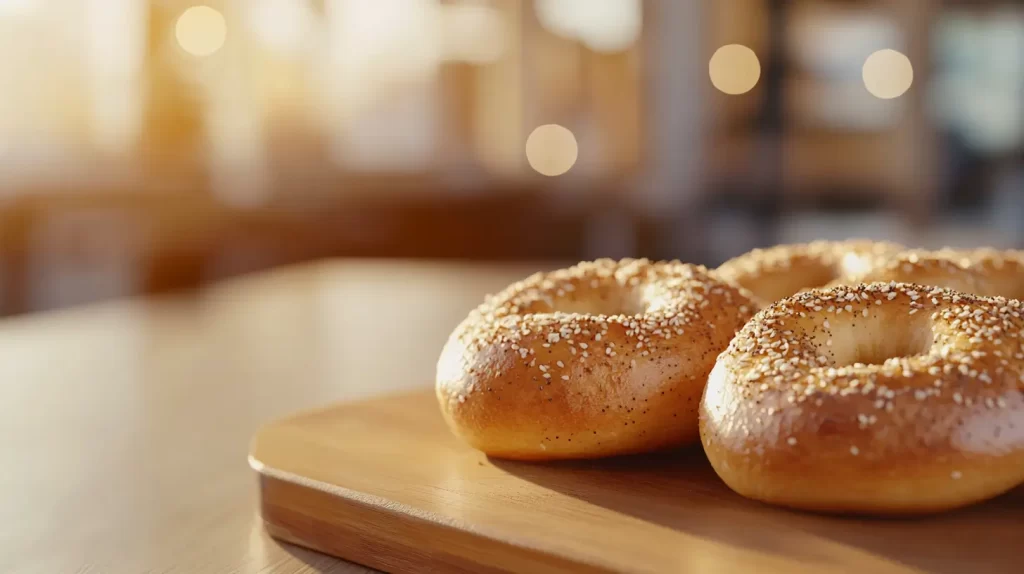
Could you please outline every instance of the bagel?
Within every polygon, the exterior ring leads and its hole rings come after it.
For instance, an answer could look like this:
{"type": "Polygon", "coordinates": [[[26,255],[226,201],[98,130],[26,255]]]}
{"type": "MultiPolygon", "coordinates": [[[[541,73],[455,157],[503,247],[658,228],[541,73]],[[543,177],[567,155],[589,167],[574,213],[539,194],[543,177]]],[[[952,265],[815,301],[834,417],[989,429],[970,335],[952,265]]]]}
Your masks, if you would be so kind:
{"type": "Polygon", "coordinates": [[[739,289],[717,279],[704,267],[675,262],[665,263],[628,259],[619,262],[604,259],[545,274],[536,274],[505,289],[479,306],[452,332],[437,363],[436,393],[442,412],[452,432],[473,447],[493,457],[526,460],[592,458],[655,450],[698,441],[697,408],[707,376],[720,352],[754,312],[753,302],[739,289]]]}
{"type": "Polygon", "coordinates": [[[974,266],[963,263],[956,258],[943,253],[918,250],[909,250],[897,254],[873,259],[867,266],[832,282],[829,286],[850,285],[865,283],[888,282],[909,283],[932,287],[941,287],[978,295],[994,295],[994,288],[989,279],[989,274],[974,266]]]}
{"type": "Polygon", "coordinates": [[[963,506],[996,496],[1024,482],[1024,305],[1020,301],[974,296],[940,288],[878,283],[811,291],[780,301],[758,313],[738,334],[714,366],[699,409],[702,444],[716,473],[736,492],[752,499],[805,510],[867,514],[901,514],[934,512],[963,506]]]}
{"type": "Polygon", "coordinates": [[[1018,250],[1000,250],[989,248],[982,248],[970,250],[960,250],[948,248],[942,248],[936,255],[949,258],[960,265],[974,270],[984,277],[988,285],[987,294],[1015,299],[1024,299],[1024,251],[1018,250]]]}
{"type": "Polygon", "coordinates": [[[764,249],[758,248],[729,260],[718,267],[715,272],[721,277],[750,291],[758,303],[763,306],[804,290],[824,286],[838,279],[873,266],[876,260],[902,251],[905,247],[891,242],[852,239],[844,241],[817,241],[809,243],[781,245],[764,249]]]}

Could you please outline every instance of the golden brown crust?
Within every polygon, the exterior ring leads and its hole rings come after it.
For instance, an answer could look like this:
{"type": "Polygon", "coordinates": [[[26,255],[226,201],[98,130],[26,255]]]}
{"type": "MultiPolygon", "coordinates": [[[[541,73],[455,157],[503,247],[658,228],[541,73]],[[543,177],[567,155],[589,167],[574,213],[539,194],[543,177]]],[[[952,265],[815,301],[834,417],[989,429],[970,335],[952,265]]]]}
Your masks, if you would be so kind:
{"type": "Polygon", "coordinates": [[[973,266],[967,265],[945,253],[922,250],[908,250],[882,258],[876,258],[860,271],[851,273],[834,281],[828,286],[853,285],[864,283],[889,282],[910,283],[932,287],[941,287],[978,295],[993,295],[993,288],[989,280],[990,275],[973,266]]]}
{"type": "Polygon", "coordinates": [[[852,239],[844,241],[816,241],[811,243],[782,245],[764,249],[756,249],[727,261],[716,269],[716,273],[724,279],[751,291],[757,301],[763,306],[804,290],[823,286],[839,278],[873,266],[875,261],[903,250],[903,246],[894,243],[861,239],[852,239]]]}
{"type": "Polygon", "coordinates": [[[1024,299],[1024,251],[1018,250],[1000,250],[989,248],[983,248],[968,250],[945,248],[935,252],[939,256],[949,258],[964,267],[970,268],[984,277],[988,286],[986,294],[1016,299],[1024,299]]]}
{"type": "Polygon", "coordinates": [[[436,387],[441,409],[453,432],[474,447],[496,457],[530,459],[588,458],[654,450],[697,440],[697,407],[708,374],[718,354],[755,311],[752,302],[740,290],[715,278],[703,267],[679,263],[654,263],[644,260],[601,260],[546,274],[537,274],[515,284],[477,308],[453,333],[439,358],[436,387]]]}
{"type": "Polygon", "coordinates": [[[716,363],[701,403],[701,434],[706,453],[719,476],[738,493],[757,500],[804,509],[858,513],[914,513],[949,509],[993,497],[1024,482],[1024,305],[1020,301],[979,297],[944,289],[905,284],[878,283],[811,291],[779,302],[762,311],[742,329],[716,363]]]}

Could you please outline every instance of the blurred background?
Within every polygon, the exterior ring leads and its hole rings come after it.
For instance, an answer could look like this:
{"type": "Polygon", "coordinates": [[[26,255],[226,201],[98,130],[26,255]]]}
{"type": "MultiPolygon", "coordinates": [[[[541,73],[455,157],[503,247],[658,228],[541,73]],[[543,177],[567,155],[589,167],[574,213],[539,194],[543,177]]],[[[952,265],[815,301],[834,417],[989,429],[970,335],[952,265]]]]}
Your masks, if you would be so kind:
{"type": "Polygon", "coordinates": [[[877,237],[923,245],[1024,247],[1024,5],[1018,0],[220,0],[201,4],[175,0],[0,0],[0,315],[20,314],[124,296],[192,288],[228,277],[328,257],[564,262],[606,256],[677,258],[712,265],[754,246],[818,238],[877,237]]]}

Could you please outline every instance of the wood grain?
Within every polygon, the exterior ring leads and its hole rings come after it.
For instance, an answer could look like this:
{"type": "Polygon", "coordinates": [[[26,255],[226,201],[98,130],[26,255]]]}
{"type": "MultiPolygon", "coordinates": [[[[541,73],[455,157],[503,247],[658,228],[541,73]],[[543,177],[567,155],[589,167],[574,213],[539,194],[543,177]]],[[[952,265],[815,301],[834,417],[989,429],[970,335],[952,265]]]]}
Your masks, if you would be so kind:
{"type": "Polygon", "coordinates": [[[1024,527],[1024,488],[968,510],[922,519],[870,520],[797,513],[761,505],[736,496],[718,480],[698,448],[661,455],[576,463],[532,464],[492,460],[460,444],[443,425],[431,389],[294,415],[261,429],[252,442],[250,462],[260,475],[262,516],[275,537],[382,569],[399,572],[439,571],[466,572],[498,571],[551,572],[566,570],[632,572],[812,572],[835,571],[878,572],[1018,572],[1024,552],[1019,545],[1024,527]]]}
{"type": "Polygon", "coordinates": [[[257,481],[246,463],[249,441],[262,424],[291,412],[421,386],[450,330],[485,295],[541,267],[536,265],[504,266],[340,260],[302,266],[250,277],[189,295],[111,303],[0,321],[0,543],[0,573],[179,574],[365,572],[366,568],[270,539],[259,516],[257,481]]]}

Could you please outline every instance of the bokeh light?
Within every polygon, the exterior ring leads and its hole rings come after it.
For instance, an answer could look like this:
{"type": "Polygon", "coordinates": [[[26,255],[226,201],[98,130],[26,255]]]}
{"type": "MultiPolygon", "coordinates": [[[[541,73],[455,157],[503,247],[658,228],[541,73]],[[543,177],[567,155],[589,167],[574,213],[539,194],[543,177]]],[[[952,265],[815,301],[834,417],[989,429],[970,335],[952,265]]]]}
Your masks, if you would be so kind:
{"type": "Polygon", "coordinates": [[[726,94],[735,95],[743,94],[753,89],[759,80],[761,71],[759,60],[753,50],[743,45],[737,44],[731,44],[720,47],[711,58],[709,64],[709,73],[712,84],[719,90],[726,94]]]}
{"type": "Polygon", "coordinates": [[[556,124],[548,124],[537,127],[529,136],[526,143],[526,156],[531,167],[540,174],[547,176],[559,176],[569,171],[576,162],[578,155],[578,145],[575,137],[569,129],[556,124]]]}
{"type": "Polygon", "coordinates": [[[881,99],[891,99],[899,97],[909,90],[913,82],[913,68],[909,58],[896,50],[884,49],[872,53],[865,61],[862,71],[863,80],[866,88],[873,95],[881,99]]]}
{"type": "Polygon", "coordinates": [[[180,47],[190,54],[200,57],[212,55],[222,48],[226,40],[227,28],[224,16],[218,11],[208,6],[194,6],[184,11],[178,19],[175,28],[175,36],[180,47]]]}

